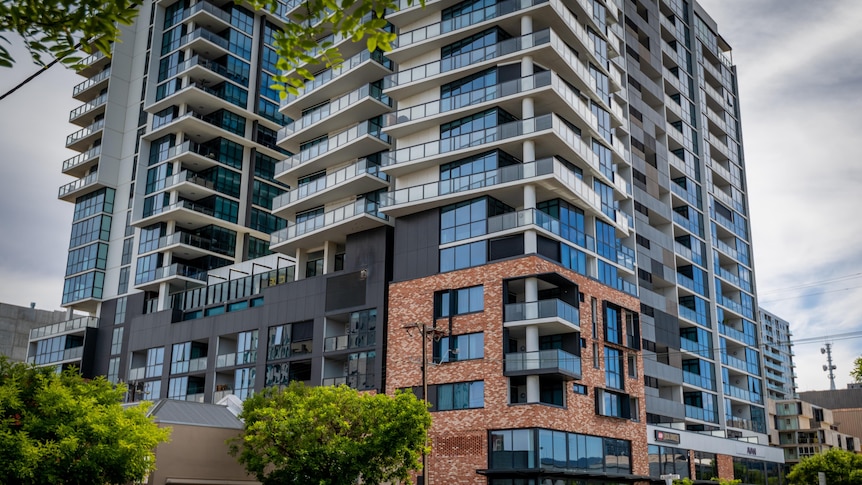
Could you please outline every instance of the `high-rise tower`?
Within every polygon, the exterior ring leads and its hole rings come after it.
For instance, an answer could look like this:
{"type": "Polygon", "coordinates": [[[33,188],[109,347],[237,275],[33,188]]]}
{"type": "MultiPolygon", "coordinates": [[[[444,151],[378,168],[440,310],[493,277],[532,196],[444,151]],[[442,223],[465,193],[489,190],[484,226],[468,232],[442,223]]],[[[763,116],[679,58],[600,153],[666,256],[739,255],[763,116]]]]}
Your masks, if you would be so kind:
{"type": "Polygon", "coordinates": [[[287,2],[276,13],[251,11],[234,2],[167,0],[146,5],[109,62],[96,56],[84,72],[85,105],[72,115],[84,132],[69,143],[82,152],[63,169],[81,178],[60,191],[76,208],[64,304],[99,317],[83,348],[95,372],[132,384],[128,399],[163,397],[211,402],[293,380],[384,391],[426,388],[435,418],[430,478],[433,483],[468,482],[484,474],[492,484],[529,483],[569,476],[631,482],[670,472],[701,479],[727,475],[736,460],[742,468],[777,474],[777,458],[766,447],[766,426],[735,71],[715,24],[697,4],[673,0],[619,4],[611,0],[431,1],[386,15],[399,37],[391,53],[370,52],[346,39],[333,38],[346,60],[339,67],[308,66],[316,78],[279,103],[270,87],[275,69],[271,35],[281,22],[290,21],[302,2],[287,2]],[[748,448],[747,458],[731,457],[738,442],[748,448]]]}

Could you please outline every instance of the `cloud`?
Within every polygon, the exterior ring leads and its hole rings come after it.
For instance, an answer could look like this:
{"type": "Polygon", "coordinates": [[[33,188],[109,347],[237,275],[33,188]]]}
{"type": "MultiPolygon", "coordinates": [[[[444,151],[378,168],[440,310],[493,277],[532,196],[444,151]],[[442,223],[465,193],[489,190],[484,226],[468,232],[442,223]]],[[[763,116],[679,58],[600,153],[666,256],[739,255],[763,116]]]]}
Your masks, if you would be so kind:
{"type": "MultiPolygon", "coordinates": [[[[701,2],[718,24],[719,30],[733,48],[733,60],[737,64],[757,281],[761,305],[790,322],[795,339],[819,339],[795,346],[799,389],[803,390],[828,389],[828,380],[821,366],[827,363],[820,349],[829,336],[862,330],[862,309],[855,303],[862,299],[862,278],[792,290],[787,288],[862,272],[862,250],[856,241],[862,232],[862,166],[857,162],[858,132],[862,126],[862,60],[856,51],[858,26],[862,20],[862,3],[833,0],[820,2],[792,1],[705,0],[701,2]]],[[[834,361],[838,388],[847,384],[851,360],[862,353],[862,338],[834,339],[834,361]]]]}

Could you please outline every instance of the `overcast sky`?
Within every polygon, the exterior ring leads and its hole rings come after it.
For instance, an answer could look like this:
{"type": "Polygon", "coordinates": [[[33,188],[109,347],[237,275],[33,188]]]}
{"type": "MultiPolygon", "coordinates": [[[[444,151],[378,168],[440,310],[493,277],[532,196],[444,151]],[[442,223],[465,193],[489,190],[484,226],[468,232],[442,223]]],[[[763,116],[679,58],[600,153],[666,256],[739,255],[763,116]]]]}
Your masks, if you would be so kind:
{"type": "MultiPolygon", "coordinates": [[[[859,159],[862,124],[862,58],[857,49],[862,28],[862,2],[839,0],[704,0],[700,2],[718,23],[720,32],[733,48],[733,60],[738,69],[757,284],[761,306],[791,322],[794,339],[817,339],[795,345],[799,390],[828,389],[820,349],[827,338],[833,342],[837,387],[845,388],[852,360],[862,353],[862,338],[828,337],[862,330],[862,231],[862,164],[859,159]]],[[[83,79],[56,66],[18,92],[0,102],[0,228],[0,301],[20,305],[36,302],[38,308],[57,309],[60,304],[72,205],[56,200],[58,186],[73,180],[59,173],[62,161],[76,154],[63,148],[65,137],[77,129],[67,122],[69,110],[81,104],[71,98],[72,87],[83,79]]],[[[37,69],[18,51],[19,64],[12,70],[0,70],[0,92],[5,92],[37,69]]]]}

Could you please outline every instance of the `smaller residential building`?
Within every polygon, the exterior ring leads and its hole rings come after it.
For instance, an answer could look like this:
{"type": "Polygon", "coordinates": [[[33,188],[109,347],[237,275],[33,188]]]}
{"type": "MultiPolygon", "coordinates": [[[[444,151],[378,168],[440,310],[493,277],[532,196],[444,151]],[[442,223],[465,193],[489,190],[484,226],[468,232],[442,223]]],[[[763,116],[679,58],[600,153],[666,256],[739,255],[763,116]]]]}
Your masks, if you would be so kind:
{"type": "Polygon", "coordinates": [[[768,400],[783,400],[796,398],[795,365],[793,361],[793,355],[791,338],[792,333],[789,327],[789,322],[762,308],[759,308],[761,341],[763,347],[764,375],[768,400]]]}
{"type": "Polygon", "coordinates": [[[154,417],[160,427],[172,427],[172,432],[169,442],[158,445],[155,451],[156,459],[156,470],[140,483],[146,485],[186,484],[191,485],[260,485],[253,477],[248,475],[244,467],[229,453],[228,440],[239,435],[244,426],[228,406],[166,399],[162,399],[154,403],[148,414],[154,417]]]}
{"type": "Polygon", "coordinates": [[[26,361],[28,353],[28,343],[32,330],[66,320],[67,311],[53,311],[36,309],[34,303],[29,307],[25,307],[3,303],[0,303],[0,355],[6,356],[13,361],[26,361]]]}
{"type": "Polygon", "coordinates": [[[832,410],[798,399],[790,400],[768,401],[769,412],[773,417],[774,429],[770,437],[772,443],[782,448],[784,452],[785,463],[792,464],[799,462],[802,458],[825,452],[834,447],[860,453],[860,441],[858,437],[841,432],[836,426],[832,410]]]}
{"type": "Polygon", "coordinates": [[[800,392],[800,398],[805,401],[831,410],[834,420],[834,424],[838,426],[839,431],[853,436],[862,437],[862,387],[851,387],[849,384],[847,389],[800,392]]]}

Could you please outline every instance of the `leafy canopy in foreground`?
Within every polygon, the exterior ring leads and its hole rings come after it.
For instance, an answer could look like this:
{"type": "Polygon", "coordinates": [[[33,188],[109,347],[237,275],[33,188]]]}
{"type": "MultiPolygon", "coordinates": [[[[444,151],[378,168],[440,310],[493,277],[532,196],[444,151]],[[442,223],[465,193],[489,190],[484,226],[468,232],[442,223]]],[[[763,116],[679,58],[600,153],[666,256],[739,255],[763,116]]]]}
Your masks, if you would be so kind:
{"type": "MultiPolygon", "coordinates": [[[[342,39],[365,43],[368,51],[390,51],[396,36],[384,18],[386,12],[419,3],[424,4],[425,0],[295,0],[287,2],[292,22],[283,23],[283,31],[276,31],[273,42],[278,56],[277,68],[283,72],[275,78],[275,88],[283,98],[289,92],[296,94],[306,80],[315,79],[308,65],[321,64],[327,67],[337,67],[343,60],[337,45],[342,39]]],[[[35,63],[45,65],[44,56],[60,59],[63,64],[73,68],[80,67],[79,47],[89,54],[98,51],[110,56],[112,43],[121,40],[120,25],[131,25],[138,14],[139,0],[3,0],[0,4],[0,32],[14,32],[24,38],[25,45],[35,63]]],[[[252,7],[283,15],[285,6],[278,0],[249,0],[252,7]]],[[[0,34],[0,67],[10,67],[15,61],[4,44],[10,41],[0,34]]]]}
{"type": "Polygon", "coordinates": [[[819,484],[818,471],[826,474],[826,483],[830,485],[862,485],[862,455],[858,455],[852,452],[836,448],[832,448],[827,452],[803,458],[799,463],[793,466],[787,477],[790,484],[797,485],[819,484]]]}
{"type": "Polygon", "coordinates": [[[425,404],[409,392],[399,392],[394,395],[361,393],[344,385],[337,387],[309,387],[295,382],[283,389],[268,388],[246,400],[241,417],[245,422],[245,433],[231,442],[231,452],[262,484],[329,485],[353,485],[360,477],[363,484],[372,485],[400,480],[409,481],[410,471],[421,469],[420,456],[426,449],[426,440],[431,418],[425,404]]]}
{"type": "MultiPolygon", "coordinates": [[[[64,64],[74,68],[82,58],[78,53],[79,47],[88,53],[99,51],[109,55],[111,43],[120,37],[119,25],[131,25],[138,13],[138,4],[133,0],[3,0],[0,4],[0,33],[11,32],[20,35],[35,64],[44,65],[56,57],[64,64]],[[47,62],[42,56],[48,56],[47,62]]],[[[14,60],[5,45],[11,42],[4,35],[0,35],[0,67],[11,67],[14,60]]]]}
{"type": "Polygon", "coordinates": [[[171,430],[157,427],[146,415],[146,405],[124,408],[120,403],[126,389],[114,386],[102,378],[86,381],[73,370],[57,374],[50,368],[37,368],[21,363],[11,363],[4,356],[0,360],[0,483],[9,484],[103,485],[129,483],[140,479],[154,469],[154,447],[167,440],[171,430]]]}

